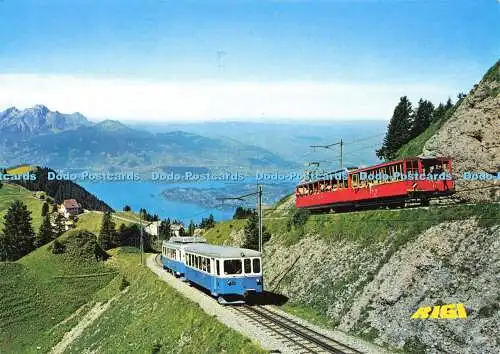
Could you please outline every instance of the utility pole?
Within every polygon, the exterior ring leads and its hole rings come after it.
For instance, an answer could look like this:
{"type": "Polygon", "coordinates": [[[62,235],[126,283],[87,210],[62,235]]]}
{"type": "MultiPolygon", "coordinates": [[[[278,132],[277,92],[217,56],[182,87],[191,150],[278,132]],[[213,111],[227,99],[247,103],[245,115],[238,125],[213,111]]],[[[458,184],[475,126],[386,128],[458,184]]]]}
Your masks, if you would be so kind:
{"type": "Polygon", "coordinates": [[[144,249],[143,240],[143,232],[142,215],[142,209],[140,212],[140,261],[142,266],[143,264],[143,253],[144,249]]]}
{"type": "Polygon", "coordinates": [[[309,147],[313,148],[317,148],[332,149],[333,146],[340,145],[340,168],[343,169],[343,146],[344,144],[342,139],[339,140],[341,141],[332,144],[324,145],[312,145],[309,147]]]}
{"type": "Polygon", "coordinates": [[[263,221],[262,200],[262,185],[258,185],[257,187],[258,199],[258,203],[257,201],[258,207],[258,216],[259,224],[258,222],[259,232],[259,252],[263,253],[262,252],[263,244],[263,221]]]}
{"type": "Polygon", "coordinates": [[[257,196],[258,225],[259,230],[258,235],[259,238],[258,243],[258,251],[262,254],[263,244],[262,240],[263,230],[263,221],[262,202],[263,190],[262,185],[257,184],[257,192],[251,193],[245,195],[234,197],[225,197],[217,198],[215,199],[223,201],[226,200],[237,200],[244,201],[244,197],[245,198],[253,196],[257,196]]]}

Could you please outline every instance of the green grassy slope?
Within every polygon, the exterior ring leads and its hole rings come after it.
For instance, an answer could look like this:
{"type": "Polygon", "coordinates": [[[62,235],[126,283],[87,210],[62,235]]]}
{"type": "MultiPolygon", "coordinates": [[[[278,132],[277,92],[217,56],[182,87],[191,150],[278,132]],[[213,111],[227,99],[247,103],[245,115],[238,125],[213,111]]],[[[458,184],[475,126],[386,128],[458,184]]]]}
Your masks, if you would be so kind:
{"type": "Polygon", "coordinates": [[[73,324],[70,320],[65,326],[56,326],[81,306],[88,302],[96,292],[108,284],[116,276],[112,273],[117,271],[108,265],[95,262],[84,262],[74,263],[70,261],[63,255],[54,255],[48,250],[46,245],[34,251],[17,262],[0,263],[0,352],[14,353],[29,352],[36,352],[38,346],[42,352],[51,348],[73,324]],[[94,274],[84,278],[77,275],[94,274]]]}
{"type": "Polygon", "coordinates": [[[28,209],[32,213],[33,223],[32,223],[34,231],[37,232],[40,226],[42,221],[41,212],[42,206],[44,201],[38,199],[34,197],[32,192],[22,187],[10,184],[3,184],[2,188],[0,188],[0,230],[3,229],[3,219],[11,203],[15,200],[20,200],[27,205],[28,209]]]}
{"type": "Polygon", "coordinates": [[[205,237],[209,243],[219,245],[225,242],[230,240],[229,236],[232,230],[238,230],[243,229],[246,223],[246,218],[245,220],[232,220],[221,222],[216,223],[214,227],[208,230],[204,233],[203,237],[205,237]]]}
{"type": "MultiPolygon", "coordinates": [[[[176,352],[183,353],[256,353],[260,352],[259,348],[241,335],[221,324],[214,318],[206,314],[200,308],[169,287],[147,268],[139,266],[139,256],[132,248],[113,250],[113,260],[120,268],[122,273],[130,283],[128,291],[120,294],[100,320],[94,322],[71,346],[67,352],[74,353],[80,353],[85,349],[93,350],[99,348],[103,351],[111,353],[126,352],[149,353],[156,349],[158,353],[176,352]]],[[[115,288],[114,295],[111,290],[107,296],[114,296],[120,292],[115,288]]]]}
{"type": "MultiPolygon", "coordinates": [[[[128,291],[122,294],[116,302],[69,348],[69,352],[80,353],[83,348],[98,347],[105,352],[151,352],[156,342],[159,352],[171,352],[173,347],[179,348],[179,352],[232,352],[253,353],[261,351],[247,339],[226,327],[162,282],[146,268],[139,265],[139,255],[135,249],[117,250],[110,251],[114,256],[106,262],[74,260],[64,255],[53,255],[48,245],[45,245],[16,262],[0,262],[0,353],[25,353],[46,352],[61,340],[65,333],[71,330],[94,305],[97,301],[104,302],[120,293],[120,285],[124,276],[131,284],[128,291]]],[[[97,225],[94,215],[80,226],[97,225]]],[[[62,241],[72,236],[69,232],[60,237],[62,241]]]]}

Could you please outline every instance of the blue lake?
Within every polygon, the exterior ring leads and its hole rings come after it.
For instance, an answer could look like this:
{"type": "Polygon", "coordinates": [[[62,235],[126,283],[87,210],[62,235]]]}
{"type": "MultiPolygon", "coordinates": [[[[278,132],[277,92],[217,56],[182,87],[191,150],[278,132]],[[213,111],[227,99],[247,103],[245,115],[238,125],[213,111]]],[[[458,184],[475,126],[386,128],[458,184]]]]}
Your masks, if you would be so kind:
{"type": "MultiPolygon", "coordinates": [[[[227,220],[232,218],[235,209],[238,204],[223,208],[208,208],[200,204],[167,200],[160,192],[173,188],[220,189],[220,195],[234,195],[234,188],[239,188],[251,193],[255,191],[255,181],[247,180],[243,183],[229,183],[209,181],[194,183],[161,183],[149,181],[129,182],[78,182],[81,186],[94,195],[105,202],[117,211],[122,210],[125,205],[129,205],[135,212],[144,207],[150,214],[157,214],[162,218],[178,219],[187,223],[191,220],[198,223],[202,217],[207,217],[212,213],[216,220],[227,220]]],[[[282,187],[283,195],[292,192],[292,185],[289,183],[282,187]]],[[[250,198],[245,206],[255,206],[255,198],[250,198]]],[[[264,185],[264,194],[267,188],[264,185]]]]}

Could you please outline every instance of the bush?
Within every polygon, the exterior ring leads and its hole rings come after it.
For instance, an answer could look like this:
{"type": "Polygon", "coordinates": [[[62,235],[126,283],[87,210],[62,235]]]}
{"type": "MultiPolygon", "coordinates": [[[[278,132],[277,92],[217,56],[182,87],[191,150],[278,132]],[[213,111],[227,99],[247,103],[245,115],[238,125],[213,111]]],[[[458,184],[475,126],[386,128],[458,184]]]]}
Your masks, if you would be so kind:
{"type": "Polygon", "coordinates": [[[65,252],[65,245],[59,241],[57,240],[55,240],[50,247],[50,250],[51,248],[53,254],[61,254],[65,252]]]}
{"type": "Polygon", "coordinates": [[[310,211],[307,209],[295,209],[294,213],[292,215],[290,220],[289,221],[289,229],[292,226],[296,228],[303,227],[306,223],[310,215],[310,211]]]}
{"type": "Polygon", "coordinates": [[[98,243],[97,238],[94,234],[87,231],[81,230],[75,230],[69,234],[65,245],[66,247],[66,253],[72,257],[78,259],[85,259],[106,260],[109,256],[101,247],[98,243]]]}
{"type": "Polygon", "coordinates": [[[130,282],[123,276],[122,275],[121,282],[119,288],[120,291],[122,291],[127,288],[130,284],[130,282]]]}

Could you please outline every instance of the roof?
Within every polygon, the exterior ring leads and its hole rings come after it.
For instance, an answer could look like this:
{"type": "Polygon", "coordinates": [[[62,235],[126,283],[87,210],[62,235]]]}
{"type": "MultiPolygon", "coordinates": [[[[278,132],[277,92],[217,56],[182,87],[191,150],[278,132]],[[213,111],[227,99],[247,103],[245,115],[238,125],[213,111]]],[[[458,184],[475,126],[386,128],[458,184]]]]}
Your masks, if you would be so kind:
{"type": "Polygon", "coordinates": [[[187,252],[195,253],[212,257],[221,258],[230,258],[253,257],[259,257],[261,256],[260,252],[254,250],[242,248],[223,246],[214,245],[206,244],[191,244],[185,248],[186,253],[187,252]]]}
{"type": "MultiPolygon", "coordinates": [[[[167,241],[170,243],[206,243],[207,241],[206,239],[202,237],[188,236],[180,236],[178,237],[172,237],[167,241]]],[[[165,240],[164,243],[166,242],[165,240]]]]}
{"type": "Polygon", "coordinates": [[[185,243],[179,243],[167,241],[163,241],[163,246],[166,247],[176,249],[185,249],[187,246],[195,244],[196,243],[189,243],[191,244],[185,243]]]}
{"type": "Polygon", "coordinates": [[[67,199],[69,200],[64,200],[63,204],[66,209],[80,208],[80,204],[74,199],[67,199]]]}

